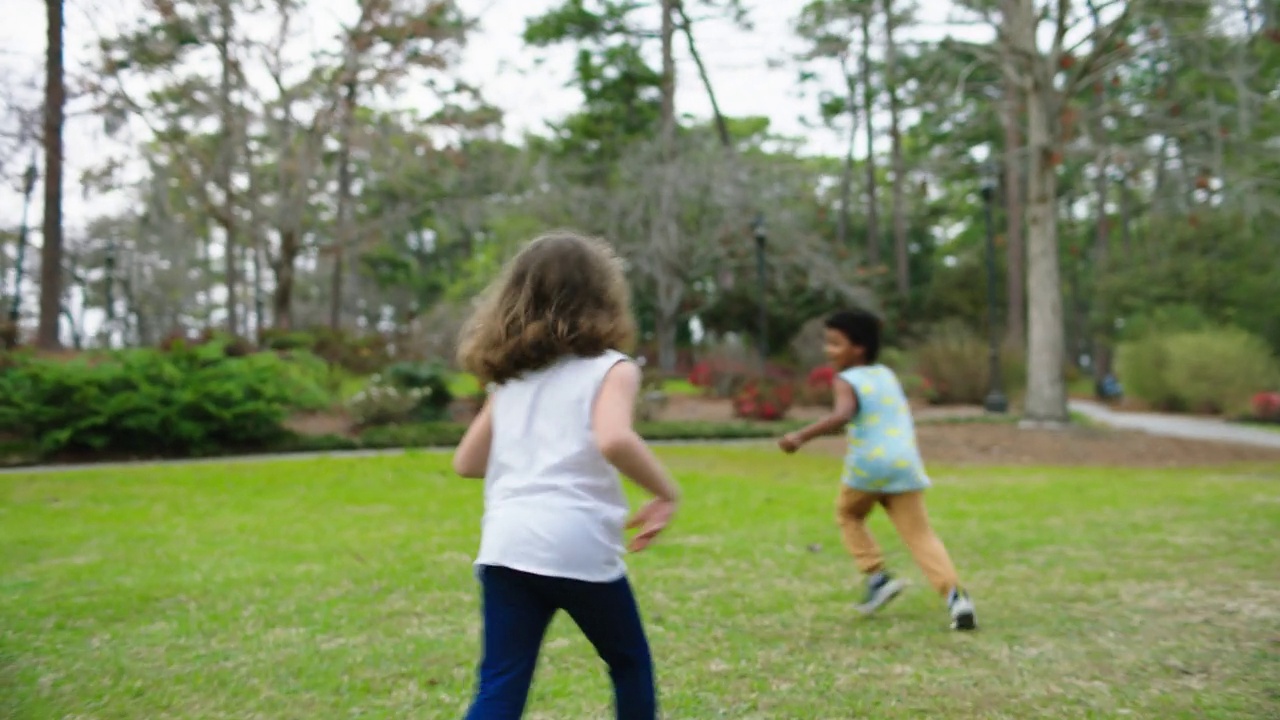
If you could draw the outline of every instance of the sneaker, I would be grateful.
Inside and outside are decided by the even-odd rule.
[[[961,590],[953,590],[948,601],[948,605],[951,618],[951,630],[966,631],[975,630],[977,626],[974,605],[968,594]]]
[[[859,612],[868,615],[875,612],[894,599],[906,587],[903,582],[892,577],[886,573],[881,572],[871,576],[868,580],[866,597],[863,602],[856,606]]]

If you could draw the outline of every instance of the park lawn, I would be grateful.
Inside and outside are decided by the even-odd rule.
[[[659,547],[630,561],[658,664],[666,718],[1259,718],[1280,716],[1280,466],[1172,470],[935,468],[930,513],[976,596],[982,630],[969,636],[950,633],[938,598],[930,595],[882,516],[874,524],[893,562],[915,586],[879,618],[859,620],[850,609],[857,583],[833,529],[834,469],[829,458],[738,447],[661,448],[688,491],[683,513]],[[481,506],[480,484],[451,477],[443,454],[411,453],[404,456],[146,467],[0,477],[0,717],[28,720],[55,718],[459,718],[467,703],[478,646],[479,618],[471,568]],[[606,672],[563,617],[551,629],[526,718],[553,720],[610,717]]]

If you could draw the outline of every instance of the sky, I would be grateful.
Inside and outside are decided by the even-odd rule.
[[[795,59],[804,47],[791,28],[805,0],[747,0],[754,30],[743,30],[725,19],[713,18],[699,21],[694,31],[723,112],[730,116],[769,116],[775,132],[805,138],[809,152],[840,152],[840,139],[830,131],[808,127],[801,118],[815,116],[817,88],[801,89]],[[514,140],[526,131],[541,132],[549,121],[574,111],[581,97],[570,87],[572,48],[542,50],[526,48],[520,39],[526,20],[557,4],[558,0],[460,0],[464,9],[479,19],[480,27],[469,39],[459,68],[463,76],[480,87],[487,100],[505,111],[504,134]],[[65,153],[64,222],[71,235],[93,216],[111,209],[109,201],[81,191],[79,173],[103,161],[108,143],[102,135],[100,120],[88,114],[73,100],[69,106]],[[16,86],[29,78],[35,81],[30,92],[38,93],[42,77],[46,26],[43,0],[4,0],[6,16],[0,30],[0,88]],[[79,71],[94,57],[93,43],[98,34],[127,23],[135,14],[139,0],[66,0],[66,64],[69,74]],[[710,105],[684,43],[677,42],[677,112],[704,119],[711,116]],[[0,227],[15,227],[22,206],[18,177],[28,159],[7,163],[0,181]],[[311,33],[318,42],[333,35],[340,21],[356,7],[352,0],[311,0]],[[945,26],[949,6],[946,0],[920,0],[919,13],[926,26],[915,33],[938,37],[948,33],[972,37],[990,33],[981,29]],[[40,191],[37,187],[31,208],[32,225],[39,225]],[[710,15],[690,3],[691,14],[696,18]]]

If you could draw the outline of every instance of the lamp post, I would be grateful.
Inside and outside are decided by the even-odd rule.
[[[999,334],[996,318],[997,314],[997,298],[993,214],[993,204],[996,187],[996,171],[992,162],[988,161],[983,164],[981,179],[981,196],[984,204],[986,264],[987,278],[990,376],[989,390],[984,402],[984,408],[990,413],[1005,413],[1008,409],[1008,401],[1004,393],[1000,359]]]
[[[767,239],[762,212],[758,213],[752,223],[752,227],[756,250],[758,288],[759,318],[758,323],[760,364],[762,374],[767,371],[768,343],[766,280],[766,273],[765,252]]]
[[[26,170],[23,177],[23,204],[19,229],[17,257],[12,302],[10,307],[9,318],[15,332],[19,321],[22,290],[22,283],[27,243],[28,225],[28,211],[37,176],[34,158]]]

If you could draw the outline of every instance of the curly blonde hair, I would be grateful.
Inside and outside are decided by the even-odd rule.
[[[502,383],[548,366],[563,356],[595,357],[610,349],[631,352],[637,336],[630,302],[630,291],[619,256],[604,240],[567,231],[556,231],[539,236],[525,246],[481,296],[480,302],[461,334],[458,355],[459,364],[483,383]]]

